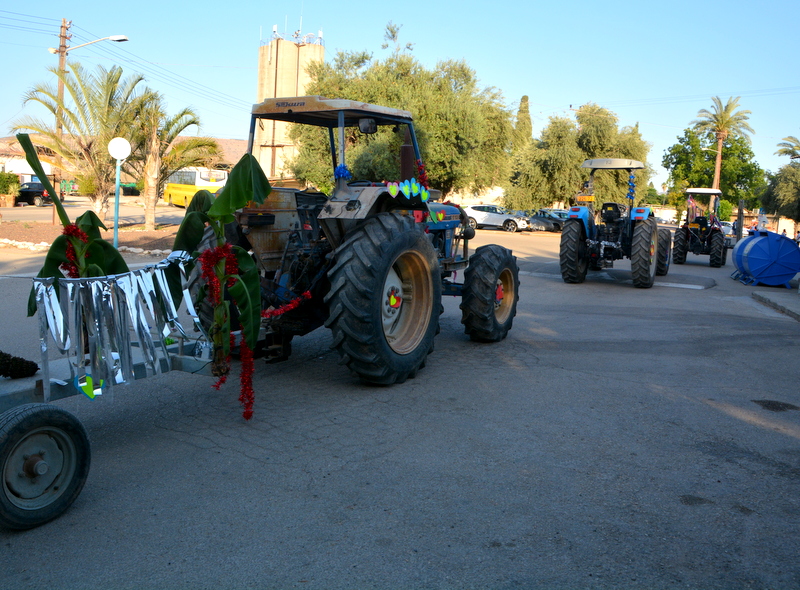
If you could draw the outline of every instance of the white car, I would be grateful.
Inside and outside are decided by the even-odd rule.
[[[494,205],[475,205],[473,206],[462,207],[469,217],[469,225],[474,229],[485,227],[498,227],[510,232],[527,229],[529,224],[526,217],[515,213],[508,210],[503,207]]]

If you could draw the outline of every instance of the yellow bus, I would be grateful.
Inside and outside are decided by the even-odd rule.
[[[162,199],[169,205],[184,207],[188,206],[192,198],[197,191],[205,189],[212,193],[216,192],[225,185],[229,173],[225,170],[214,170],[202,167],[189,167],[177,171],[170,175],[164,188]]]

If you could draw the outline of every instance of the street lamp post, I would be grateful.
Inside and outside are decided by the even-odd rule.
[[[66,61],[68,52],[78,48],[102,41],[108,40],[116,42],[124,42],[129,40],[126,35],[114,35],[102,38],[72,47],[68,47],[67,43],[71,38],[68,31],[72,23],[63,18],[61,25],[59,36],[59,48],[48,48],[48,52],[59,55],[59,70],[57,94],[56,131],[59,148],[62,140],[63,128],[63,122],[62,108],[64,93],[64,85],[63,78],[66,73]],[[57,162],[56,167],[60,172],[62,164],[61,156],[57,154]]]
[[[118,248],[118,228],[119,214],[120,192],[120,181],[121,163],[131,154],[131,145],[126,139],[119,137],[115,137],[109,142],[108,149],[109,153],[116,161],[115,203],[113,244],[114,248]]]

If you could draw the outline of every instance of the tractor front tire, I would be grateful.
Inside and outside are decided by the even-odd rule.
[[[85,429],[73,415],[59,407],[46,404],[25,404],[8,410],[0,416],[0,506],[0,526],[8,529],[23,530],[33,528],[60,516],[78,497],[87,479],[91,460],[90,443]]]
[[[561,234],[559,259],[562,278],[566,283],[580,283],[584,282],[588,268],[589,260],[583,223],[579,220],[568,220],[565,224]]]
[[[631,247],[631,270],[634,286],[638,288],[649,288],[653,286],[657,268],[658,242],[658,231],[655,219],[651,218],[637,223],[634,229]]]
[[[465,332],[474,342],[497,342],[505,338],[512,325],[519,296],[519,272],[516,260],[511,251],[501,246],[493,244],[479,247],[469,260],[469,265],[465,272],[462,300],[460,306]]]
[[[711,267],[718,268],[725,265],[727,254],[725,244],[725,235],[721,232],[716,232],[711,236],[710,243],[710,251],[709,264]]]
[[[656,274],[658,276],[665,276],[668,274],[672,249],[672,239],[670,230],[666,228],[662,228],[658,230],[658,250]]]
[[[391,213],[382,213],[367,220],[349,234],[334,253],[335,263],[328,273],[331,288],[325,299],[329,309],[329,316],[325,324],[333,332],[333,344],[343,363],[364,382],[385,385],[403,382],[424,366],[438,330],[442,288],[437,254],[428,237],[412,217]]]
[[[680,228],[676,229],[674,234],[673,245],[672,262],[681,265],[685,263],[688,249],[687,234],[687,230],[681,226]]]

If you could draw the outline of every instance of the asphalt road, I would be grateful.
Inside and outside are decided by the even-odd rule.
[[[93,441],[92,469],[82,495],[62,517],[33,531],[0,534],[0,588],[183,588],[220,590],[230,588],[440,588],[799,588],[800,582],[800,394],[798,387],[798,322],[755,302],[751,293],[770,288],[745,286],[728,278],[733,268],[711,269],[706,257],[692,256],[646,291],[631,287],[627,262],[610,272],[590,272],[585,284],[567,285],[561,281],[557,263],[558,235],[480,231],[475,243],[498,242],[515,250],[522,271],[519,310],[509,337],[498,344],[473,344],[463,334],[457,300],[447,299],[434,354],[416,378],[392,387],[363,386],[338,363],[325,329],[295,340],[293,356],[283,364],[255,367],[255,418],[242,421],[235,379],[215,392],[208,377],[175,372],[133,383],[95,401],[76,397],[59,403],[82,419]],[[36,324],[23,313],[29,282],[23,279],[0,279],[0,350],[36,352]],[[765,408],[765,400],[795,406],[779,413]]]

